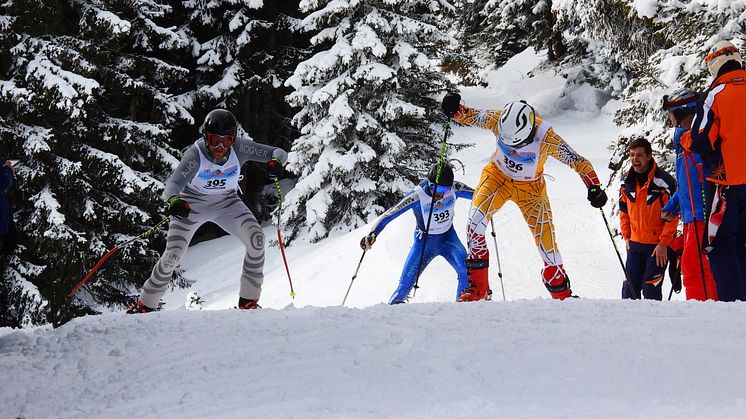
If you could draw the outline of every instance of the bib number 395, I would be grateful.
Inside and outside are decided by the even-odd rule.
[[[207,182],[206,183],[206,187],[211,188],[213,188],[222,187],[226,185],[226,180],[224,179],[215,179]]]

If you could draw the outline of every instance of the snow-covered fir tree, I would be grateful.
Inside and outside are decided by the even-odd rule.
[[[248,133],[260,141],[288,149],[297,132],[289,122],[294,110],[284,101],[291,88],[282,85],[298,63],[307,57],[307,36],[298,36],[298,1],[266,2],[259,0],[215,2],[106,1],[36,2],[17,0],[2,3],[0,22],[0,132],[4,152],[21,160],[13,194],[20,246],[3,266],[2,299],[8,325],[43,322],[45,317],[56,324],[101,307],[125,304],[148,275],[161,247],[162,232],[153,233],[150,241],[140,239],[106,262],[75,300],[67,302],[65,296],[108,249],[138,235],[160,219],[162,183],[178,160],[179,150],[197,139],[197,129],[204,115],[218,105],[233,110]],[[261,167],[245,167],[244,193],[252,208],[268,213],[266,201],[258,198],[265,177]]]
[[[665,113],[661,109],[662,96],[680,87],[703,91],[709,85],[709,76],[703,64],[706,49],[721,39],[734,40],[738,46],[744,32],[742,17],[746,9],[746,1],[724,2],[701,0],[687,2],[664,0],[641,2],[629,0],[606,1],[596,0],[554,0],[559,12],[576,20],[578,35],[596,44],[595,53],[597,62],[615,63],[627,74],[620,97],[627,103],[616,115],[616,123],[627,127],[617,140],[613,151],[612,166],[618,169],[623,163],[627,145],[632,138],[644,137],[650,140],[664,165],[672,163],[670,133]]]
[[[195,90],[183,96],[180,100],[197,116],[202,117],[215,107],[227,108],[235,114],[245,132],[257,141],[290,150],[292,140],[298,136],[290,121],[294,112],[284,99],[293,90],[282,84],[291,74],[296,65],[308,57],[308,36],[300,34],[298,0],[278,2],[258,0],[235,0],[219,2],[203,0],[191,0],[182,3],[189,12],[188,31],[195,39],[194,50],[197,59],[194,70],[198,85]],[[269,216],[268,199],[261,195],[265,180],[264,166],[249,161],[242,169],[243,180],[241,186],[244,200],[260,220]],[[185,132],[180,144],[185,147],[195,139]]]
[[[101,306],[127,303],[134,288],[140,286],[159,254],[147,240],[137,240],[110,260],[72,301],[66,298],[74,286],[108,249],[143,232],[159,221],[158,206],[161,183],[177,160],[175,150],[168,146],[170,127],[193,123],[190,113],[172,98],[182,87],[188,70],[165,61],[165,57],[190,56],[190,43],[184,34],[168,27],[173,7],[154,1],[109,2],[105,1],[44,2],[16,0],[3,4],[5,15],[2,42],[9,52],[0,77],[0,113],[2,120],[2,146],[7,154],[20,160],[12,200],[19,245],[3,268],[3,280],[12,286],[22,286],[44,304],[45,319],[57,324]],[[20,322],[39,321],[38,315],[29,312]]]
[[[445,49],[451,40],[437,24],[439,13],[452,6],[443,1],[416,0],[328,1],[306,0],[301,2],[301,9],[309,13],[301,25],[314,33],[312,41],[318,52],[311,58],[299,65],[287,83],[296,90],[287,97],[291,105],[301,108],[294,120],[302,135],[294,142],[288,168],[300,177],[295,189],[289,193],[283,216],[291,239],[307,230],[309,240],[316,241],[328,236],[335,229],[354,228],[372,219],[401,197],[437,158],[444,130],[433,122],[445,120],[439,109],[438,94],[450,86],[432,62]]]
[[[562,33],[564,29],[556,17],[550,0],[461,0],[456,3],[454,32],[458,42],[444,59],[443,69],[457,75],[465,84],[474,84],[480,82],[486,72],[501,66],[512,57],[531,46],[538,50],[546,50],[548,59],[554,61],[562,57],[567,49]]]

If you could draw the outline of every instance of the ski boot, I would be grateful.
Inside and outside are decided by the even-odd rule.
[[[567,298],[578,298],[574,296],[570,287],[570,281],[562,265],[547,265],[545,262],[545,267],[543,268],[542,273],[544,284],[553,299],[563,300]]]
[[[262,307],[258,305],[258,300],[250,299],[245,299],[239,296],[238,309],[246,310],[257,309],[261,309]]]
[[[140,314],[149,313],[157,310],[149,307],[144,304],[138,299],[135,305],[128,307],[125,313],[128,314]]]
[[[468,287],[462,291],[458,301],[461,302],[466,302],[484,300],[488,301],[491,300],[492,292],[489,287],[488,272],[488,268],[489,264],[488,260],[476,259],[467,259],[466,263],[468,279]]]

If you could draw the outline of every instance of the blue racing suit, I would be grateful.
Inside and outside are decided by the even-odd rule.
[[[454,182],[453,187],[443,194],[442,198],[436,200],[432,212],[430,227],[422,261],[420,272],[437,256],[443,256],[457,272],[458,280],[456,300],[468,285],[467,272],[465,264],[466,256],[466,251],[459,239],[452,225],[453,221],[456,198],[463,198],[471,200],[474,190],[460,182]],[[414,242],[411,248],[403,269],[398,287],[390,299],[389,304],[404,303],[419,275],[418,268],[423,249],[424,235],[432,201],[427,180],[423,180],[420,184],[407,194],[402,200],[379,217],[373,225],[372,231],[377,237],[389,222],[408,210],[413,210],[416,218],[417,227],[414,233]]]
[[[676,127],[674,132],[673,143],[676,155],[675,165],[678,187],[666,204],[662,209],[675,215],[681,215],[682,223],[687,224],[695,221],[704,221],[704,214],[703,210],[705,191],[705,186],[699,179],[699,171],[702,170],[702,173],[708,173],[709,169],[699,154],[693,153],[687,156],[681,142],[681,137],[684,132],[688,131],[686,128]],[[692,200],[696,214],[692,214]],[[690,184],[693,197],[690,197]]]

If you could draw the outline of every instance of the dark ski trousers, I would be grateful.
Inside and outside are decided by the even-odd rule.
[[[722,191],[726,206],[721,221],[714,238],[711,242],[712,248],[708,255],[712,272],[717,286],[719,301],[746,301],[746,185],[734,185],[726,187],[718,186]]]
[[[660,267],[656,264],[655,257],[651,256],[656,246],[655,244],[644,244],[630,241],[630,247],[627,252],[626,267],[628,281],[623,282],[622,291],[622,299],[637,299],[641,298],[641,292],[645,299],[662,300],[662,284],[666,266]]]

